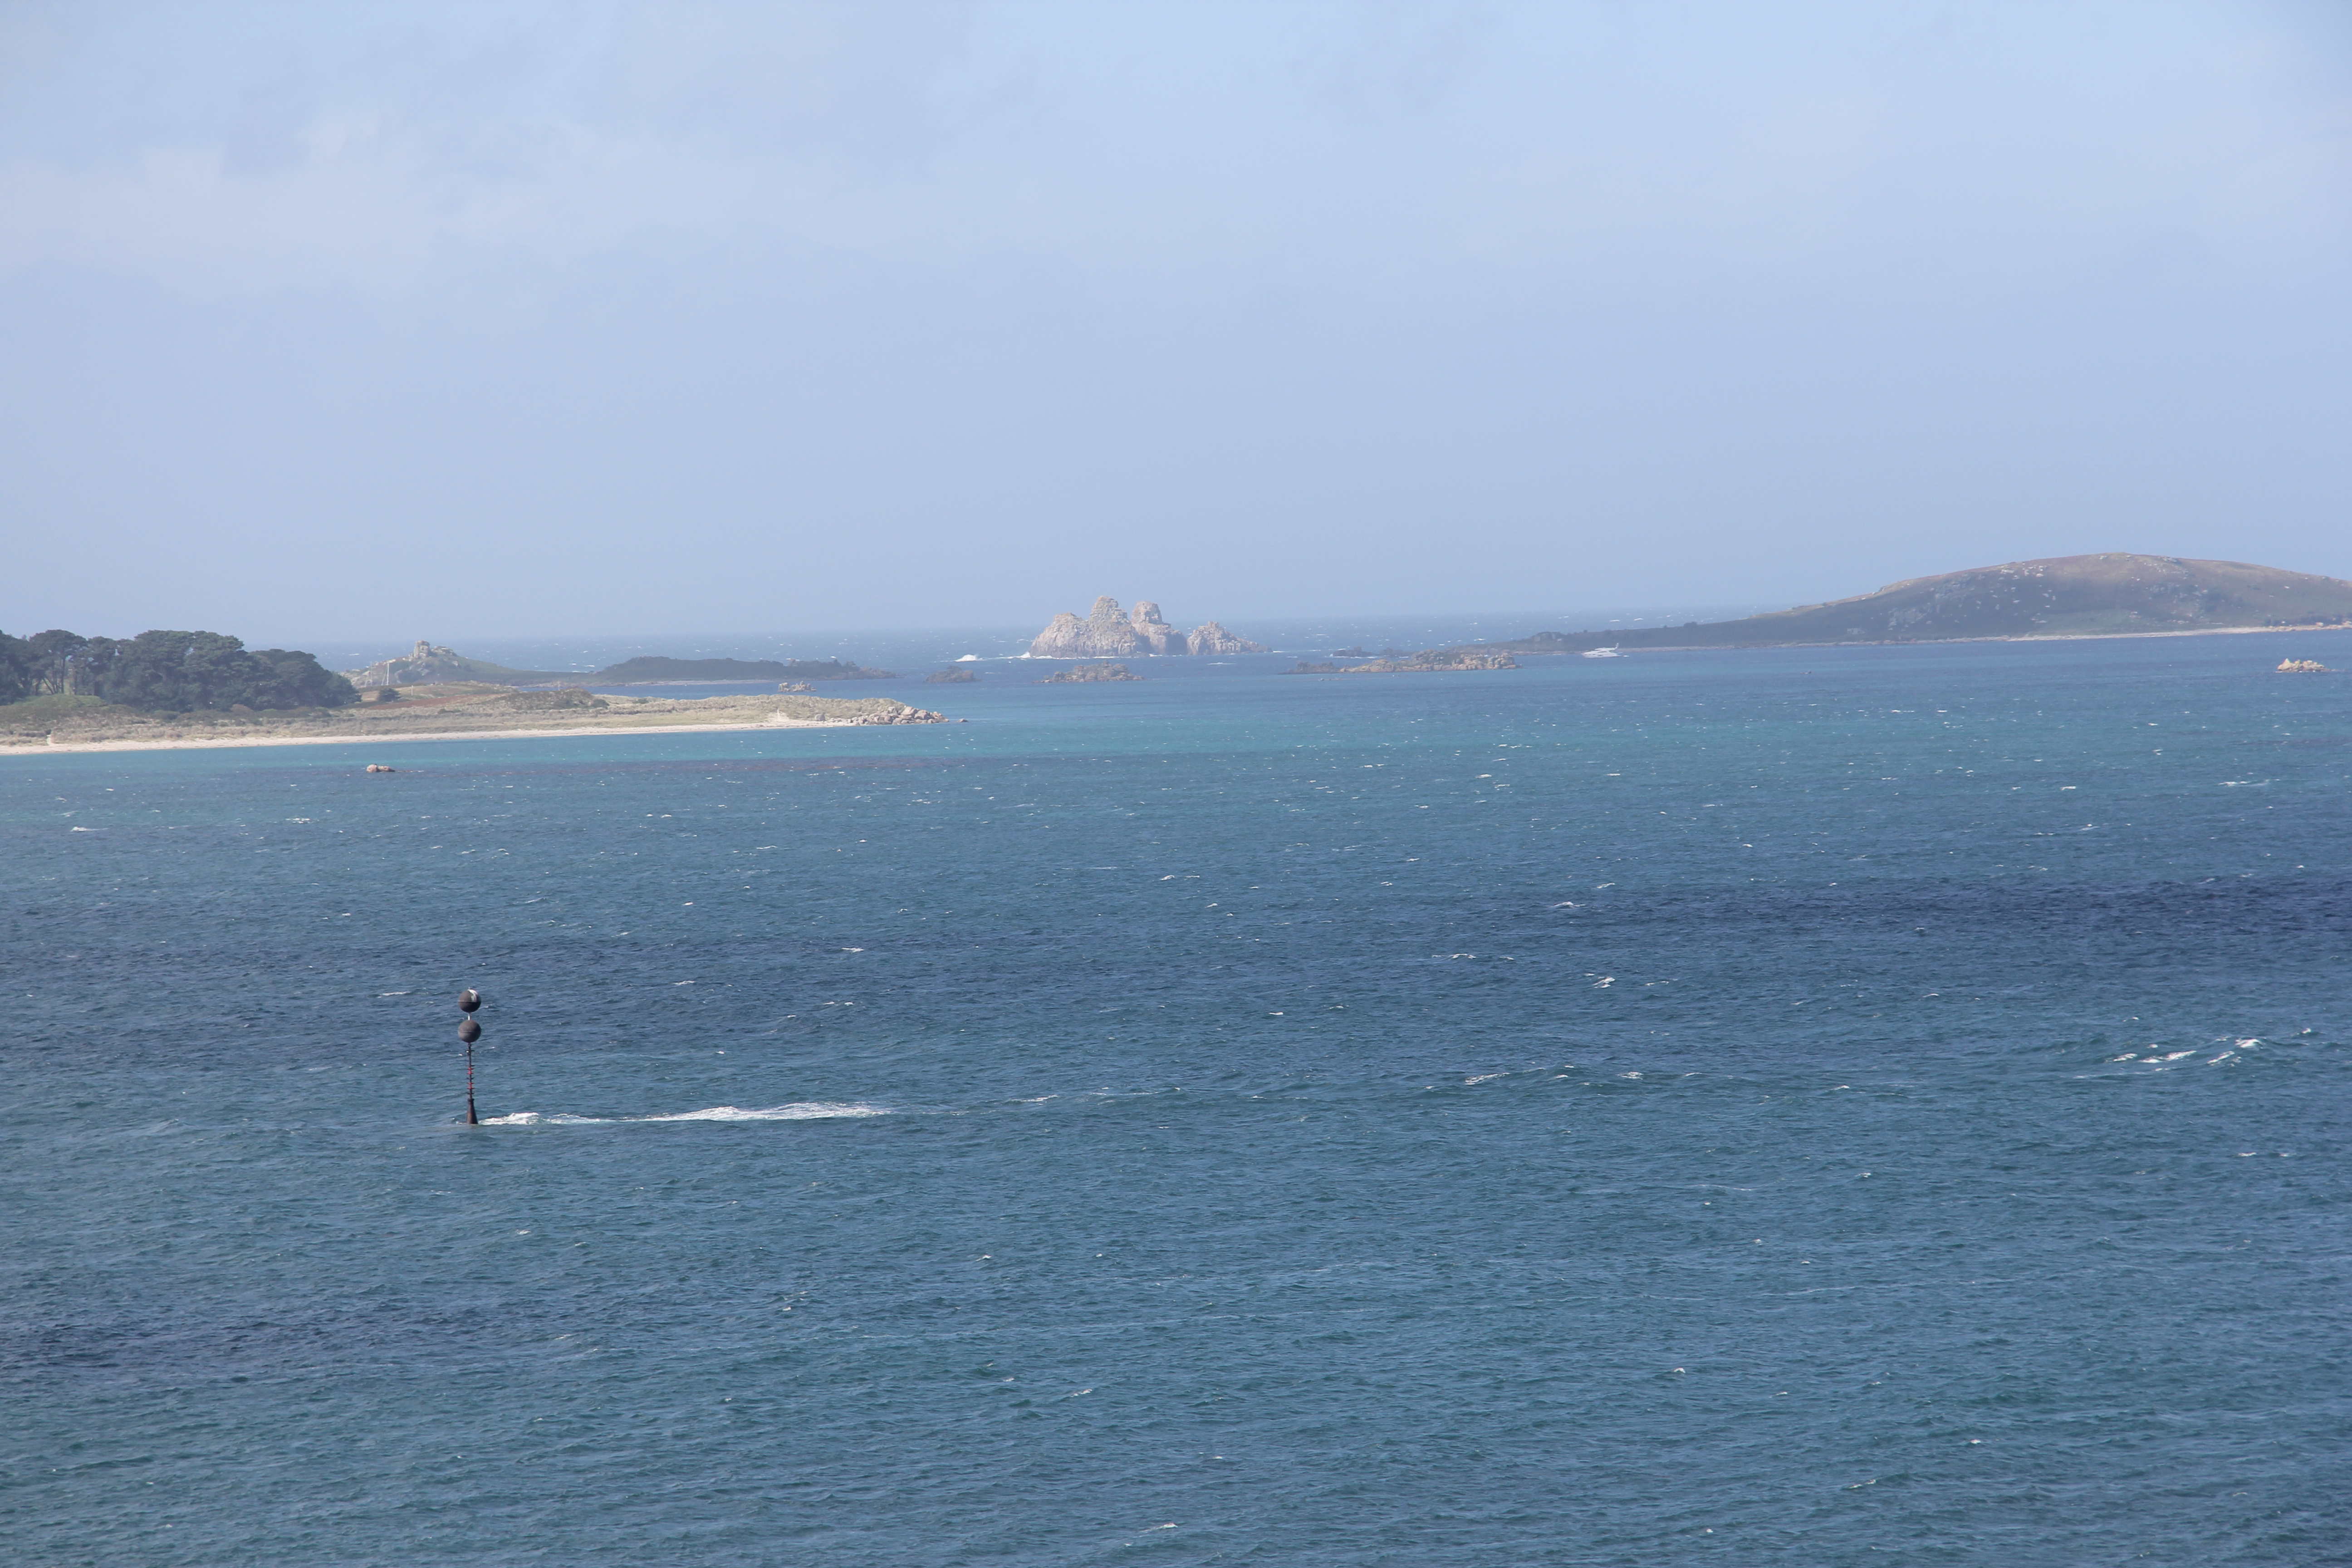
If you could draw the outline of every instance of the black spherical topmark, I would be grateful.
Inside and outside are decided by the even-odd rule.
[[[467,989],[460,993],[457,1003],[462,1011],[470,1014],[477,1010],[482,1004],[482,998],[476,990]]]
[[[467,1016],[462,1021],[458,1031],[460,1039],[466,1044],[470,1045],[479,1038],[482,1032],[479,1024],[472,1016]]]

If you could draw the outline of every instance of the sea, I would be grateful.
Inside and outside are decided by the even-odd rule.
[[[861,683],[958,721],[921,726],[1,757],[0,1555],[18,1564],[2315,1564],[2352,1563],[2352,677],[2274,673],[2283,656],[2352,664],[2348,632],[1543,658],[1516,671],[1288,676],[1289,656],[1131,662],[1138,682],[1041,686],[1039,665],[979,647],[971,684]],[[481,993],[470,1126],[458,992]]]

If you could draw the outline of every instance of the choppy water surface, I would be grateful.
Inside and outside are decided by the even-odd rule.
[[[1864,1563],[2346,1562],[2347,980],[2352,977],[2352,679],[2273,676],[2290,638],[1661,656],[1445,677],[1285,679],[1265,660],[1160,667],[1140,685],[1041,689],[1007,666],[927,700],[973,722],[929,729],[429,743],[0,760],[7,1140],[0,1512],[13,1561],[47,1563]],[[481,1129],[464,1128],[454,992],[485,990]]]

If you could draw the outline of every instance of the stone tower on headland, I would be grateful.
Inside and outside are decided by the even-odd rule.
[[[1032,658],[1089,658],[1187,654],[1263,653],[1265,647],[1236,637],[1214,621],[1205,623],[1188,636],[1164,620],[1157,602],[1140,600],[1130,614],[1123,614],[1117,600],[1107,595],[1097,598],[1090,615],[1084,619],[1069,612],[1061,613],[1032,643],[1029,653]]]

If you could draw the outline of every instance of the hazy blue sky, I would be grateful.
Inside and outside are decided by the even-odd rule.
[[[2109,549],[2236,558],[2352,576],[2352,5],[2269,3],[1791,4],[975,3],[0,4],[0,628],[215,626],[258,640],[1039,623],[1100,593],[1160,599],[1173,618],[1818,599],[1968,564]]]

